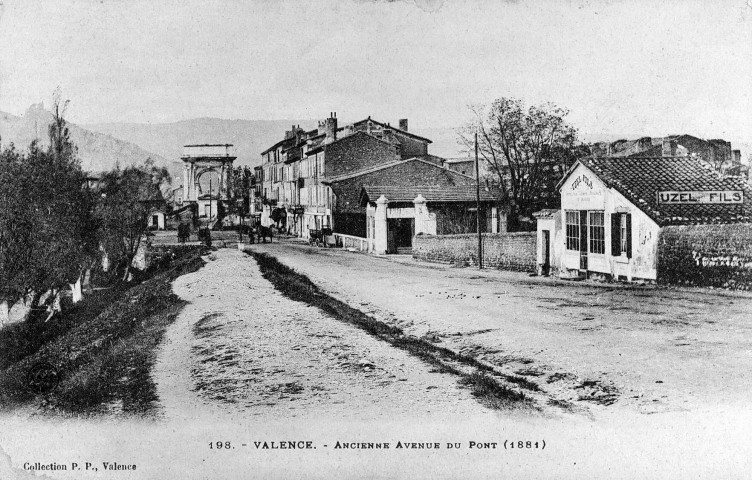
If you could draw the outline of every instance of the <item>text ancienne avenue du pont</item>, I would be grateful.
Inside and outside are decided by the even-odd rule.
[[[443,448],[450,449],[459,449],[463,447],[463,443],[470,449],[494,449],[498,448],[499,442],[479,442],[473,441],[467,442],[423,442],[401,441],[399,440],[395,442],[352,442],[336,441],[333,445],[323,444],[323,447],[337,449],[439,449]],[[312,441],[254,441],[253,446],[257,449],[267,450],[302,449],[316,449]]]

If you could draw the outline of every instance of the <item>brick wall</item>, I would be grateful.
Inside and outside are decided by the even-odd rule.
[[[531,272],[536,272],[536,233],[519,233],[483,234],[484,267]],[[413,249],[413,257],[424,261],[455,264],[477,265],[477,234],[460,234],[458,235],[418,235],[414,238]]]
[[[752,224],[731,224],[725,225],[673,226],[661,229],[658,247],[658,283],[669,284],[707,286],[745,290],[752,290]]]

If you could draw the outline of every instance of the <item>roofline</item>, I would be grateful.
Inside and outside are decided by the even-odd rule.
[[[422,185],[398,186],[380,185],[362,185],[361,187],[359,196],[361,204],[363,203],[363,197],[368,195],[366,188],[418,188],[416,189],[424,188],[428,188],[428,186]],[[427,203],[444,203],[467,202],[471,202],[476,200],[474,196],[471,200],[426,200]],[[481,202],[498,202],[498,198],[494,196],[492,192],[488,190],[484,190],[483,193],[488,195],[491,199],[481,199]],[[455,186],[441,187],[444,188],[458,188],[460,187],[473,188],[473,186]],[[411,203],[410,199],[405,201],[392,201],[395,203]],[[377,199],[371,200],[369,196],[368,203],[375,203]],[[419,190],[418,195],[424,195]]]
[[[650,211],[632,200],[629,195],[625,194],[621,189],[616,186],[612,185],[608,181],[604,179],[596,172],[582,161],[582,159],[575,160],[575,162],[557,184],[556,189],[561,195],[561,189],[566,180],[570,177],[578,165],[581,165],[593,175],[599,179],[607,189],[613,190],[617,192],[636,208],[643,212],[650,220],[660,227],[662,226],[660,218],[656,218],[655,212]],[[631,157],[617,157],[620,158],[633,158]],[[654,157],[645,157],[648,158],[656,158]]]
[[[352,178],[376,172],[381,170],[413,161],[417,161],[445,171],[447,171],[460,176],[475,180],[475,177],[463,174],[454,170],[446,168],[418,157],[412,157],[405,159],[401,159],[389,162],[355,172],[325,179],[323,182],[328,184],[335,183]]]
[[[430,139],[415,134],[386,124],[372,119],[370,116],[365,119],[355,122],[353,122],[353,125],[362,123],[368,121],[375,123],[384,127],[389,128],[406,135],[426,141],[428,143],[434,143]]]
[[[224,143],[220,144],[187,144],[183,146],[184,148],[189,147],[234,147],[234,144],[227,143]]]
[[[577,159],[567,171],[556,185],[555,190],[560,191],[567,178],[571,175],[576,168],[578,164],[582,164],[583,166],[582,159]]]
[[[262,154],[259,155],[263,155],[269,152],[270,151],[275,149],[287,140],[288,139],[284,139],[279,141],[272,146],[260,153]]]
[[[394,145],[367,132],[363,131],[356,131],[349,135],[338,138],[329,143],[319,145],[306,153],[306,156],[309,156],[314,153],[318,153],[319,151],[324,150],[328,146],[350,138],[360,134],[366,135],[375,140],[390,146],[394,147]]]

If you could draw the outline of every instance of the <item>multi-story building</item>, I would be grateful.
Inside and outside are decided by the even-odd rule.
[[[275,223],[296,235],[307,237],[309,230],[328,227],[337,229],[339,224],[348,220],[343,216],[338,216],[336,199],[328,180],[400,160],[415,158],[441,166],[444,160],[428,154],[429,139],[408,132],[408,123],[406,119],[400,120],[397,127],[368,118],[343,127],[338,126],[336,113],[331,113],[328,118],[320,122],[317,129],[306,131],[295,125],[285,133],[285,137],[261,153],[263,162],[256,170],[258,190],[263,205],[262,224]]]

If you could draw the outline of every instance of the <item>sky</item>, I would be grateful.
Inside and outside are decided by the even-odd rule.
[[[321,119],[335,110],[342,122],[371,116],[388,122],[409,117],[411,127],[455,127],[470,119],[469,104],[486,104],[501,96],[519,97],[529,104],[552,102],[570,110],[569,121],[583,133],[666,135],[679,132],[744,141],[752,141],[752,0],[662,1],[573,1],[349,0],[281,1],[183,0],[0,0],[0,110],[20,115],[31,103],[49,103],[57,85],[71,102],[68,118],[77,123],[122,122],[157,123],[200,117],[255,119]]]

